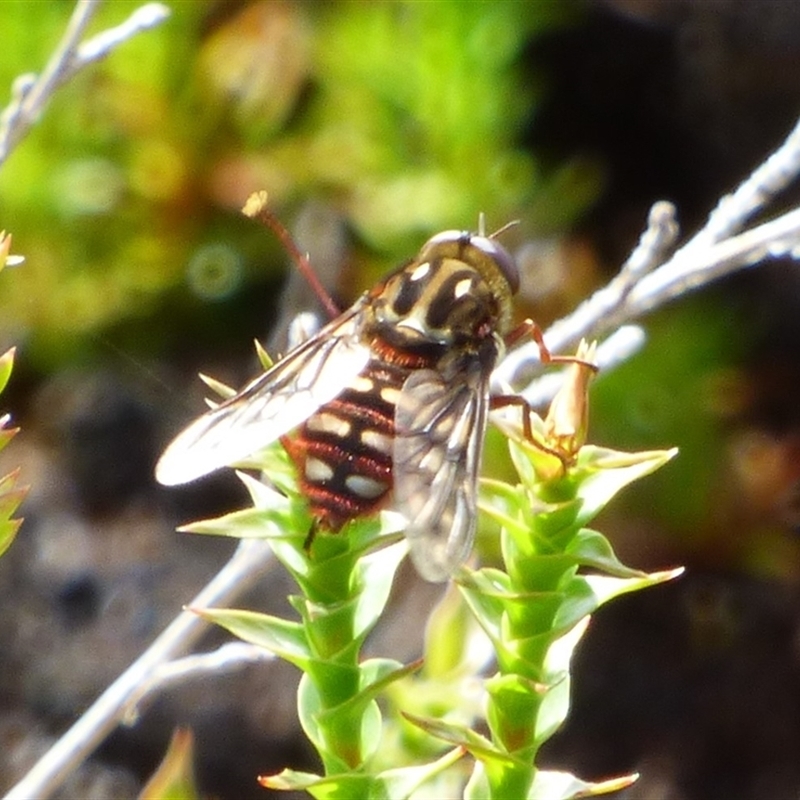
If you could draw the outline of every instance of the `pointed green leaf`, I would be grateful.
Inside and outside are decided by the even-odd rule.
[[[319,691],[309,674],[303,674],[299,683],[297,696],[298,718],[304,732],[311,743],[326,762],[326,771],[331,772],[341,772],[347,770],[347,764],[340,762],[335,769],[332,764],[333,756],[325,739],[325,730],[318,722],[318,716],[324,710]],[[351,737],[357,740],[357,732]]]
[[[530,503],[522,486],[512,486],[503,482],[489,479],[481,479],[478,507],[480,511],[514,534],[526,535],[529,531],[529,527],[523,519],[523,509]]]
[[[566,772],[548,771],[541,770],[537,772],[527,800],[576,800],[580,798],[595,796],[624,789],[632,785],[638,778],[638,773],[598,782],[590,782],[584,781]]]
[[[476,572],[462,570],[458,578],[459,588],[475,618],[495,647],[499,646],[503,632],[501,627],[504,611],[504,605],[498,592],[490,591],[489,587],[495,588],[491,577],[496,574],[506,579],[508,577],[496,570],[483,569]]]
[[[536,715],[534,739],[540,743],[547,741],[563,725],[569,714],[571,697],[570,693],[571,681],[568,673],[564,673],[560,680],[554,682],[543,696]]]
[[[9,519],[23,501],[28,492],[28,487],[21,487],[14,489],[4,490],[0,486],[0,520]]]
[[[180,728],[175,731],[163,760],[138,796],[137,800],[197,800],[199,796],[195,782],[193,766],[194,754],[193,736],[190,730]]]
[[[282,494],[295,498],[299,497],[296,468],[280,442],[274,442],[251,456],[245,461],[241,462],[240,466],[260,470],[267,480],[271,484]],[[269,507],[271,500],[271,488],[262,481],[257,479],[246,473],[237,473],[250,493],[254,505],[260,508]]]
[[[301,624],[269,615],[251,611],[231,609],[191,609],[198,615],[226,629],[244,641],[264,648],[306,671],[313,656],[309,651],[304,630]]]
[[[13,368],[13,364],[15,353],[15,348],[11,348],[1,355],[0,356],[0,393],[5,389]]]
[[[375,779],[371,776],[353,772],[344,772],[324,777],[308,773],[285,769],[281,773],[271,776],[259,776],[259,783],[267,789],[305,791],[313,797],[319,800],[353,800],[353,798],[364,798],[368,800],[374,796],[372,790]]]
[[[14,514],[29,491],[29,486],[16,487],[16,481],[20,472],[19,468],[0,479],[0,556],[7,550],[15,538],[21,524],[22,519],[11,519],[12,514]]]
[[[545,676],[550,676],[550,680],[554,678],[559,679],[568,672],[573,653],[589,624],[589,617],[586,616],[564,634],[556,639],[548,646],[543,664],[543,672]]]
[[[616,494],[627,485],[663,466],[677,454],[677,449],[632,453],[625,453],[592,446],[584,446],[579,453],[577,470],[585,473],[585,477],[581,477],[578,486],[578,496],[584,501],[577,522],[581,527],[586,524],[603,509]]]
[[[463,800],[484,800],[492,795],[484,766],[481,761],[475,761],[473,767],[472,773],[463,791]]]
[[[601,575],[590,575],[583,577],[598,599],[598,605],[602,605],[617,596],[668,581],[678,577],[684,572],[683,566],[675,569],[650,573],[642,573],[640,577],[628,578],[620,578]]]
[[[511,579],[506,573],[498,569],[490,567],[484,567],[477,570],[465,568],[459,571],[457,578],[459,586],[467,590],[484,594],[491,597],[501,597],[512,591]]]
[[[8,492],[14,490],[16,482],[22,469],[18,467],[0,478],[0,493]]]
[[[307,534],[302,534],[303,528],[292,527],[287,529],[286,535],[268,538],[269,544],[276,557],[283,565],[294,579],[305,594],[310,594],[313,589],[309,586],[308,577],[309,573],[313,572],[313,566],[310,554],[304,545],[307,539]]]
[[[510,427],[502,422],[498,425],[509,437],[508,442],[511,459],[523,485],[530,487],[535,485],[541,481],[543,475],[547,475],[559,469],[558,462],[554,457],[537,446],[535,442],[528,441],[522,434],[515,420]],[[530,421],[535,440],[541,442],[545,441],[543,420],[536,414],[530,414]],[[499,420],[495,414],[493,421],[497,424]]]
[[[259,361],[264,371],[268,371],[274,364],[274,361],[267,351],[261,344],[259,340],[255,338],[254,344]]]
[[[2,450],[14,437],[19,431],[19,428],[4,428],[3,425],[4,420],[7,421],[8,417],[0,418],[0,450]]]
[[[350,697],[344,703],[320,713],[317,718],[322,722],[332,715],[344,713],[356,715],[372,701],[391,684],[419,670],[423,663],[421,659],[406,665],[390,659],[370,659],[359,664],[359,683],[361,687],[357,694]]]
[[[23,520],[21,519],[0,521],[0,556],[8,549],[14,540]]]
[[[350,714],[340,705],[331,713],[332,709],[324,707],[319,691],[308,673],[302,675],[298,690],[298,715],[303,731],[323,758],[329,773],[345,772],[349,765],[337,754],[348,753],[350,764],[364,762],[373,756],[380,744],[382,717],[377,703],[373,701],[366,703],[361,714]],[[344,736],[350,736],[350,741],[344,740]]]
[[[600,533],[583,527],[575,536],[566,548],[566,552],[574,557],[580,565],[597,569],[617,577],[630,578],[641,578],[645,576],[644,572],[628,567],[618,560],[609,541]]]
[[[346,772],[334,775],[322,776],[287,769],[276,775],[259,777],[259,782],[264,787],[279,790],[306,791],[314,797],[326,800],[407,800],[413,797],[421,797],[417,792],[422,791],[422,797],[438,798],[456,796],[452,793],[429,795],[425,793],[425,786],[463,757],[464,751],[458,748],[448,752],[433,762],[423,765],[386,770],[373,776],[354,772]]]
[[[358,556],[378,550],[400,539],[402,532],[407,524],[405,517],[397,512],[385,510],[376,515],[364,518],[357,518],[349,522],[339,534],[349,542],[350,552]]]
[[[425,785],[431,781],[458,761],[466,753],[463,748],[457,747],[445,754],[435,761],[424,765],[387,770],[378,774],[376,778],[376,784],[381,783],[387,794],[379,796],[392,800],[407,800],[419,790],[424,790]],[[430,797],[448,797],[456,795],[439,791],[434,795],[422,795]],[[376,797],[380,795],[374,794],[370,797]],[[437,785],[436,789],[442,789]]]
[[[569,630],[576,624],[596,611],[598,605],[596,596],[592,589],[587,583],[584,577],[576,576],[568,581],[562,588],[562,599],[552,623],[551,629],[560,634]]]
[[[356,584],[361,590],[358,596],[354,619],[354,634],[359,637],[365,636],[374,626],[384,611],[393,583],[395,574],[408,549],[406,541],[403,540],[395,544],[367,554],[358,561],[355,571],[356,577]]]
[[[276,774],[272,775],[259,775],[258,782],[266,788],[282,791],[289,791],[293,790],[302,791],[324,780],[323,776],[317,774],[298,771],[287,768]]]
[[[202,373],[198,374],[203,383],[204,383],[223,400],[228,399],[236,395],[237,390],[213,378]],[[213,403],[213,405],[217,405],[219,401]],[[206,400],[207,404],[211,404],[211,402]]]
[[[517,765],[515,759],[510,755],[497,749],[490,740],[466,726],[447,722],[443,720],[420,717],[402,711],[403,717],[432,736],[463,748],[475,757],[483,761],[493,761],[508,765]]]
[[[361,756],[361,762],[367,762],[377,754],[381,743],[381,737],[383,726],[383,718],[377,702],[373,701],[365,705],[363,711],[360,716],[361,728],[361,735],[360,739],[362,747]]]
[[[217,518],[189,523],[181,526],[178,530],[182,532],[240,538],[263,538],[285,537],[291,534],[290,524],[293,518],[290,502],[284,497],[275,493],[277,503],[269,510],[250,507],[229,513]]]

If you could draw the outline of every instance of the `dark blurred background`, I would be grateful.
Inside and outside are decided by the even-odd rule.
[[[275,239],[237,212],[250,192],[263,187],[343,306],[440,229],[474,227],[481,211],[492,228],[519,218],[509,242],[526,269],[517,313],[548,324],[610,278],[637,239],[654,200],[676,202],[684,232],[694,231],[714,204],[780,143],[800,114],[800,5],[774,0],[601,0],[322,2],[197,0],[169,3],[173,15],[164,26],[138,36],[57,92],[41,121],[0,170],[0,222],[27,263],[0,273],[0,349],[18,346],[14,376],[0,403],[24,429],[0,459],[0,474],[19,464],[31,488],[19,537],[0,563],[0,787],[7,788],[174,616],[224,561],[232,543],[174,533],[175,525],[247,502],[231,475],[172,491],[155,486],[151,467],[170,436],[203,409],[199,370],[236,386],[255,373],[254,336],[280,351],[287,318],[314,302],[305,288],[283,291],[291,266]],[[800,491],[800,281],[795,264],[776,262],[751,270],[660,311],[646,321],[649,343],[640,355],[593,386],[592,440],[622,449],[680,446],[680,457],[621,497],[597,524],[628,564],[650,570],[685,564],[687,575],[675,583],[617,600],[597,615],[578,654],[571,721],[545,751],[546,761],[591,779],[636,770],[643,776],[626,797],[665,800],[796,798],[800,792],[800,629],[798,622]],[[174,725],[190,723],[197,737],[199,781],[205,794],[223,798],[262,797],[255,774],[310,765],[294,713],[295,670],[278,664],[199,682],[159,698],[136,726],[116,733],[62,796],[130,797],[162,756]],[[0,6],[0,87],[45,65],[73,9],[65,0],[5,0]],[[383,654],[408,659],[420,654],[420,621],[439,589],[421,586],[404,570],[382,640]],[[239,604],[285,612],[289,581],[276,572]],[[93,31],[119,23],[136,4],[102,5]],[[489,437],[487,469],[504,475],[499,437]],[[202,645],[214,647],[224,636],[212,631]]]

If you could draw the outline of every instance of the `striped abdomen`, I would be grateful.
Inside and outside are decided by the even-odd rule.
[[[332,401],[320,407],[287,443],[287,449],[298,470],[301,490],[308,499],[312,514],[323,528],[336,531],[348,521],[376,510],[384,503],[392,486],[392,457],[395,408],[400,391],[411,370],[428,366],[435,359],[406,352],[380,340],[371,345],[375,354],[359,377],[354,380]]]

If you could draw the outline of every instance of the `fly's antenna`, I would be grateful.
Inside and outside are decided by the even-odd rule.
[[[317,276],[306,255],[301,252],[290,233],[268,206],[268,195],[266,191],[262,190],[250,195],[242,209],[243,214],[258,221],[272,230],[295,263],[297,267],[332,319],[340,315],[340,310]]]
[[[492,239],[496,239],[510,229],[520,224],[520,219],[516,219],[510,221],[506,223],[501,227],[489,235],[488,238]]]
[[[507,230],[520,224],[520,220],[518,219],[509,221],[500,228],[487,236],[486,232],[486,227],[485,212],[479,212],[477,235],[481,237],[492,239],[496,239],[507,231]]]

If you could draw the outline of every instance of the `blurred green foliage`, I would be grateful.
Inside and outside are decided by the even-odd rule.
[[[91,336],[120,322],[146,321],[170,303],[194,307],[240,294],[250,281],[277,272],[286,259],[262,232],[237,220],[238,209],[251,191],[266,188],[285,218],[298,203],[313,197],[335,206],[368,252],[360,261],[375,265],[361,285],[416,250],[422,238],[442,228],[474,226],[479,211],[488,211],[492,225],[523,215],[529,227],[544,229],[567,221],[596,194],[597,175],[568,166],[547,180],[521,139],[534,114],[542,80],[525,61],[525,48],[535,37],[574,16],[575,4],[555,1],[462,3],[457,0],[307,3],[270,0],[250,3],[174,2],[166,24],[132,38],[101,63],[90,66],[56,93],[42,118],[0,171],[0,213],[29,263],[0,287],[0,341],[26,343],[26,359],[47,368],[77,356]],[[21,73],[41,70],[60,39],[73,5],[55,0],[9,0],[0,5],[4,45],[0,61],[0,81],[7,87]],[[89,34],[119,23],[137,4],[117,2],[102,5]]]

